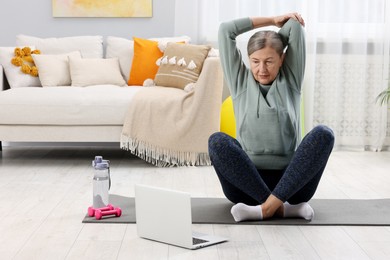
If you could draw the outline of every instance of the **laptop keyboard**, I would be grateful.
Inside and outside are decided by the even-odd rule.
[[[209,241],[201,239],[199,239],[194,237],[192,238],[193,240],[193,245],[196,245],[202,243],[209,242]]]

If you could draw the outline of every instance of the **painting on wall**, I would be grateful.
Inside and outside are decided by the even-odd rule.
[[[81,0],[52,0],[52,9],[53,17],[152,17],[152,0]]]

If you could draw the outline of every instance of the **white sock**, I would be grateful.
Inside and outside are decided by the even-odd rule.
[[[298,217],[303,218],[307,220],[311,220],[314,216],[314,211],[310,205],[306,202],[300,203],[301,204],[292,205],[287,202],[286,202],[282,205],[284,205],[284,217],[287,218],[291,218]]]
[[[241,203],[238,203],[232,207],[231,210],[231,214],[232,214],[235,221],[238,222],[246,220],[262,220],[263,216],[262,215],[262,210],[261,205],[253,206],[249,206],[245,204]]]

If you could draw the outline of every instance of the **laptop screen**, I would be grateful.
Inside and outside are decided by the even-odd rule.
[[[189,193],[169,190],[155,187],[140,185],[136,185],[135,190],[136,218],[138,235],[141,237],[166,243],[186,247],[192,247],[192,231],[191,208],[191,198]]]

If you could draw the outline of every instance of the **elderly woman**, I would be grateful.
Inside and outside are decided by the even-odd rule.
[[[224,75],[232,96],[236,123],[237,140],[221,132],[212,134],[209,139],[209,152],[212,163],[219,178],[225,196],[234,203],[231,212],[236,221],[268,219],[274,216],[283,217],[299,217],[309,220],[313,218],[314,212],[308,202],[314,195],[333,147],[334,137],[332,130],[325,126],[318,126],[311,130],[301,141],[300,134],[300,107],[301,87],[304,75],[305,63],[305,39],[303,29],[304,21],[298,12],[274,17],[244,18],[222,23],[219,30],[219,45]],[[241,34],[265,26],[275,26],[281,28],[278,32],[272,31],[257,31],[250,39],[247,46],[250,69],[243,63],[241,54],[236,45],[236,37]]]

